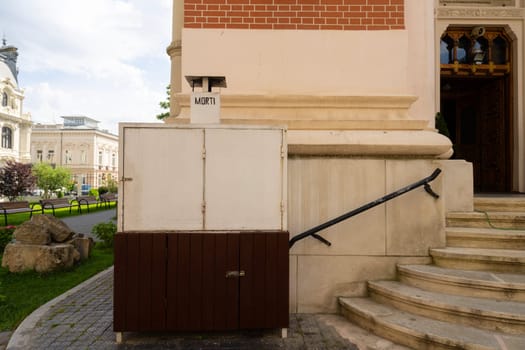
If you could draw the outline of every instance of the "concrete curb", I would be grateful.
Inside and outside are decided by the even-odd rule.
[[[111,267],[97,274],[62,294],[51,300],[34,311],[27,317],[24,320],[17,328],[12,335],[7,345],[6,350],[17,350],[28,349],[31,343],[29,343],[31,334],[37,323],[41,318],[51,307],[60,302],[69,296],[84,288],[85,286],[106,275],[113,272],[113,265]]]

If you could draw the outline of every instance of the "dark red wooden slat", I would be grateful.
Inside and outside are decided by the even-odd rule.
[[[189,269],[190,275],[189,274],[190,282],[188,286],[189,290],[189,303],[191,311],[189,312],[188,329],[193,330],[200,330],[201,326],[202,312],[203,314],[202,301],[203,294],[202,281],[203,278],[202,267],[203,254],[202,249],[203,233],[194,233],[190,235],[190,261]]]
[[[177,330],[177,287],[178,243],[178,234],[170,233],[167,236],[167,269],[166,274],[164,277],[166,281],[166,330]]]
[[[126,330],[126,301],[126,265],[127,245],[126,234],[122,233],[116,233],[114,240],[114,309],[113,330],[116,332],[122,332]]]
[[[215,267],[214,271],[215,293],[210,297],[213,299],[213,303],[215,307],[214,318],[214,330],[226,330],[227,328],[226,316],[228,311],[227,308],[227,282],[225,275],[227,268],[227,234],[216,234],[215,241]]]
[[[152,263],[152,257],[153,253],[152,248],[152,233],[136,233],[139,237],[139,253],[137,257],[138,259],[138,286],[139,290],[138,297],[139,302],[138,305],[138,309],[139,331],[152,331],[151,327],[152,319],[151,315],[152,301],[152,292],[151,290],[153,286],[151,277],[153,268]]]
[[[202,298],[202,330],[214,330],[214,321],[215,307],[214,303],[215,285],[214,273],[215,269],[215,257],[216,253],[215,249],[215,238],[216,234],[203,234],[203,261],[202,272],[203,282],[202,286],[203,292],[201,296]]]
[[[226,306],[227,310],[226,319],[226,325],[227,329],[239,329],[239,277],[226,279]],[[239,233],[229,233],[227,236],[227,271],[239,271]]]
[[[253,272],[253,293],[251,297],[254,301],[253,306],[253,327],[258,328],[263,328],[265,325],[265,314],[266,284],[266,280],[265,276],[266,272],[266,240],[265,233],[256,232],[258,233],[254,233],[254,245],[252,262]],[[248,297],[243,295],[242,297]]]
[[[177,308],[176,324],[177,330],[190,330],[189,323],[190,314],[192,306],[189,292],[190,278],[190,257],[191,259],[190,250],[190,235],[186,233],[178,233],[178,244],[176,281],[177,298],[176,302]]]
[[[277,306],[277,290],[278,286],[277,281],[277,233],[272,232],[270,233],[265,233],[266,243],[266,255],[265,280],[266,290],[264,303],[265,305],[265,315],[264,328],[273,328],[276,323],[277,314],[276,310]]]
[[[277,292],[277,313],[275,326],[281,328],[289,328],[289,232],[280,232],[277,236],[277,284],[276,288]]]
[[[160,233],[152,235],[152,251],[153,249],[151,276],[152,285],[151,296],[152,300],[151,311],[151,329],[154,331],[162,331],[166,330],[166,318],[167,314],[166,301],[166,287],[167,247],[166,234]]]
[[[129,233],[127,236],[128,243],[127,248],[127,262],[126,279],[127,283],[126,288],[126,327],[128,331],[139,331],[139,321],[138,306],[140,302],[139,296],[138,273],[139,268],[138,263],[139,262],[138,258],[140,253],[139,244],[139,235],[136,233]]]
[[[255,328],[256,326],[254,319],[254,304],[258,301],[252,297],[254,290],[254,280],[256,277],[254,273],[253,266],[254,236],[253,233],[240,233],[240,269],[245,271],[245,276],[240,279],[240,297],[239,304],[240,324],[240,328],[246,329]]]

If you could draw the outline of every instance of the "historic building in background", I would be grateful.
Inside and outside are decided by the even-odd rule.
[[[0,167],[4,164],[6,160],[12,160],[25,163],[30,162],[30,151],[31,119],[30,114],[23,112],[24,91],[19,87],[17,78],[18,74],[18,70],[16,65],[18,55],[17,48],[7,44],[4,38],[0,51],[0,126],[1,132],[0,155]]]
[[[108,180],[117,180],[118,172],[118,137],[98,127],[98,121],[85,116],[63,116],[63,124],[54,125],[44,124],[37,124],[33,125],[31,141],[31,159],[32,163],[45,162],[71,169],[73,179],[78,186],[79,193],[87,191],[91,188],[96,188],[107,184]]]

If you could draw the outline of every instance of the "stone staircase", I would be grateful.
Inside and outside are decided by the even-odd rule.
[[[525,197],[477,197],[474,201],[476,212],[456,212],[447,214],[447,248],[431,249],[430,254],[434,260],[434,265],[398,265],[398,281],[368,281],[368,297],[338,298],[342,313],[351,321],[376,334],[397,343],[416,349],[490,349],[525,350]]]

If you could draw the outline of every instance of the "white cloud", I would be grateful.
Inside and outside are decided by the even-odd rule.
[[[0,28],[5,34],[9,43],[19,48],[19,85],[26,90],[25,110],[31,113],[34,120],[49,122],[60,121],[59,116],[77,114],[86,115],[103,122],[103,126],[116,133],[115,121],[155,121],[155,115],[161,112],[158,103],[165,98],[165,87],[169,82],[169,58],[165,51],[171,39],[171,0],[89,0],[2,0],[2,10],[0,14]]]

